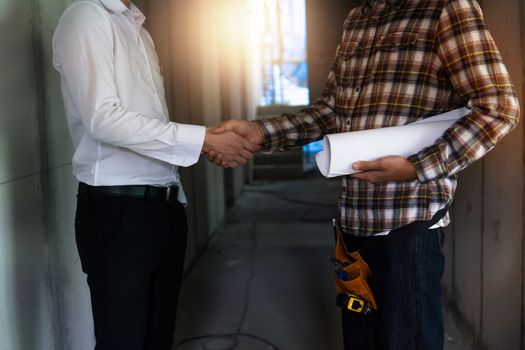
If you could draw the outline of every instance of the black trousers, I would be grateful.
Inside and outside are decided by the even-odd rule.
[[[110,197],[78,195],[75,225],[77,246],[83,270],[87,275],[87,281],[90,289],[96,340],[96,350],[171,350],[174,334],[177,302],[181,281],[186,247],[187,225],[185,210],[181,203],[119,197]]]

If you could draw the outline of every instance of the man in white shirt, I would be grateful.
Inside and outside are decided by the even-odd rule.
[[[69,128],[74,146],[73,173],[80,182],[75,225],[77,245],[82,265],[90,287],[97,349],[152,349],[156,350],[171,349],[175,325],[175,313],[185,252],[187,228],[183,204],[186,200],[180,182],[177,166],[191,166],[197,162],[201,153],[217,152],[224,155],[233,165],[245,164],[260,147],[231,132],[222,136],[212,133],[213,128],[170,122],[159,64],[152,39],[143,27],[145,16],[128,0],[83,0],[74,2],[65,10],[53,37],[54,65],[61,76],[61,86]]]

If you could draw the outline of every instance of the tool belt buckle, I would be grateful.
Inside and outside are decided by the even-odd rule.
[[[347,309],[358,313],[362,313],[365,309],[366,304],[364,300],[359,299],[353,296],[349,296],[348,304],[347,305]]]
[[[371,304],[367,300],[355,295],[348,293],[339,293],[336,299],[336,305],[344,309],[357,313],[364,315],[368,315],[372,313],[372,308]]]

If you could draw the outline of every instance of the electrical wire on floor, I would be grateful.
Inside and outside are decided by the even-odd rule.
[[[200,345],[202,350],[235,350],[239,344],[239,338],[248,338],[259,342],[266,345],[268,350],[279,350],[276,345],[265,339],[256,335],[245,333],[242,331],[248,311],[249,303],[251,292],[252,283],[255,276],[254,266],[255,252],[257,247],[258,241],[256,233],[257,219],[257,201],[255,201],[254,216],[251,223],[250,234],[251,242],[249,256],[249,276],[246,283],[242,314],[237,328],[235,333],[202,335],[182,340],[175,345],[175,350],[186,344],[198,341],[203,341]],[[221,341],[228,343],[225,345],[219,345],[223,347],[211,347],[214,342],[219,342]],[[238,349],[242,350],[246,349]]]

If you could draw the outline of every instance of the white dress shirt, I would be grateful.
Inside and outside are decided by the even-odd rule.
[[[205,127],[170,122],[159,64],[152,39],[142,26],[146,18],[134,4],[128,8],[119,0],[77,0],[66,10],[59,23],[53,38],[53,62],[61,77],[61,85],[69,129],[75,149],[73,160],[73,172],[79,181],[95,186],[128,185],[144,184],[164,186],[179,183],[178,166],[189,166],[198,162],[205,136]]]

